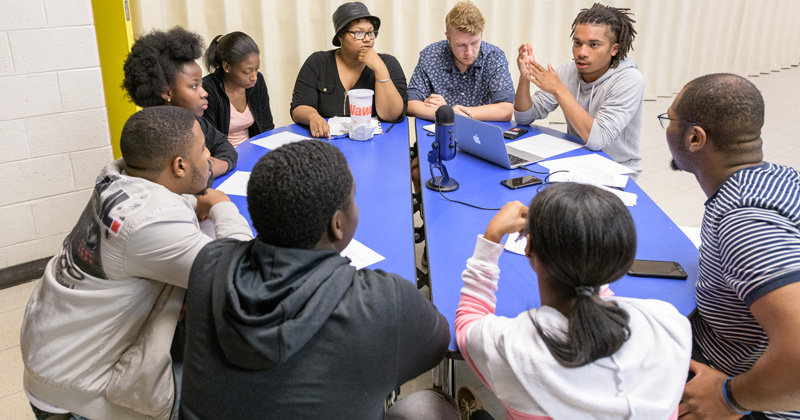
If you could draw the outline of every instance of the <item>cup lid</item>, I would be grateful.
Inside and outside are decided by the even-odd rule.
[[[349,91],[348,92],[348,96],[355,97],[370,97],[374,95],[374,91],[370,89],[353,89]]]

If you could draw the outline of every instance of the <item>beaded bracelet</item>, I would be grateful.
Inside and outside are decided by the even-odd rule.
[[[387,79],[376,80],[376,82],[381,83],[387,82],[391,80],[391,78],[385,78]]]
[[[723,382],[723,392],[725,399],[729,406],[737,413],[741,415],[746,415],[751,414],[752,410],[747,410],[738,403],[733,396],[731,383],[733,378],[733,375]]]

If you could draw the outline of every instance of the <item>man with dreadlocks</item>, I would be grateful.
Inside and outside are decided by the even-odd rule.
[[[590,150],[602,150],[617,162],[635,171],[634,177],[641,173],[639,150],[643,105],[644,80],[635,62],[627,57],[636,34],[629,9],[606,6],[596,3],[591,8],[581,10],[572,25],[572,50],[574,61],[568,62],[555,69],[549,63],[546,68],[535,60],[530,43],[521,44],[517,61],[520,72],[520,77],[514,104],[515,121],[519,124],[529,124],[546,116],[560,105],[566,118],[569,134],[580,137]],[[532,82],[539,89],[532,96],[529,89]]]

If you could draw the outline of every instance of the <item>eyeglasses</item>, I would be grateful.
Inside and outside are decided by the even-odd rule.
[[[699,124],[689,121],[670,118],[668,117],[668,113],[665,112],[657,116],[658,119],[662,128],[666,129],[669,124],[669,122],[665,123],[665,120],[671,121],[682,122],[691,125],[697,125]]]
[[[362,40],[366,37],[364,36],[368,36],[373,40],[377,38],[379,32],[378,30],[375,30],[366,32],[362,31],[344,31],[351,34],[352,34],[356,40]]]

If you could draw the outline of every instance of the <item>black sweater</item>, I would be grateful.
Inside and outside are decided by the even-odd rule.
[[[197,117],[197,120],[200,125],[205,137],[206,146],[209,151],[211,156],[217,159],[222,160],[228,163],[228,169],[226,173],[231,172],[236,166],[238,158],[238,153],[230,142],[225,134],[217,130],[202,117]],[[214,180],[209,179],[209,184]]]
[[[347,91],[340,81],[335,55],[335,50],[315,52],[309,57],[299,71],[293,92],[290,115],[297,106],[306,105],[316,109],[322,118],[328,118],[336,116],[349,116],[349,104],[346,97]],[[407,106],[407,82],[400,64],[395,57],[388,54],[378,54],[382,61],[386,64],[391,80],[403,100],[403,110],[398,119],[385,122],[393,123],[401,121],[405,118]],[[375,89],[376,82],[375,73],[366,65],[359,78],[351,89]],[[373,94],[372,117],[378,117]]]
[[[220,68],[216,72],[206,75],[203,79],[203,88],[208,92],[208,107],[202,117],[223,134],[228,135],[230,123],[230,101],[225,91],[221,72]],[[254,118],[254,124],[249,127],[249,137],[253,137],[263,132],[274,129],[273,117],[270,110],[268,90],[262,73],[258,72],[256,85],[246,90],[247,103]]]

